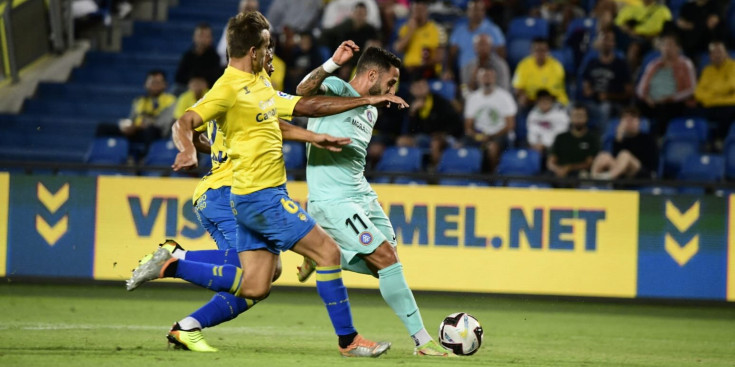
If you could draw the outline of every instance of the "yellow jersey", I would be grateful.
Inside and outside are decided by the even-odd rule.
[[[194,92],[189,90],[178,97],[175,107],[173,115],[174,119],[179,119],[185,112],[190,106],[197,102],[196,96],[195,96]],[[207,89],[203,92],[205,93],[209,90]]]
[[[423,51],[426,50],[430,53],[429,58],[433,60],[438,48],[442,45],[446,43],[446,34],[442,27],[431,21],[429,21],[415,30],[404,54],[403,65],[407,67],[416,67],[422,65]],[[408,27],[405,23],[399,30],[399,37],[404,36],[408,31]]]
[[[277,186],[285,182],[285,167],[282,154],[282,138],[278,124],[278,117],[290,121],[295,105],[302,98],[273,90],[266,73],[255,75],[229,67],[213,87],[202,99],[189,109],[198,114],[206,123],[196,130],[203,132],[205,128],[211,148],[212,169],[204,176],[196,188],[193,197],[194,202],[209,189],[215,189],[225,186],[232,186],[232,193],[243,195],[266,188]]]
[[[534,56],[528,56],[519,63],[516,69],[512,82],[512,86],[517,89],[523,90],[531,100],[535,100],[537,91],[543,89],[548,90],[562,105],[567,105],[569,101],[565,88],[565,73],[562,65],[554,58],[549,56],[543,66],[538,66],[535,60]]]

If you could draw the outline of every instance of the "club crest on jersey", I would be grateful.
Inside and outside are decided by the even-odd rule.
[[[366,231],[364,232],[362,232],[359,236],[359,240],[363,245],[367,245],[371,244],[373,240],[373,236],[370,232]]]
[[[366,116],[368,121],[368,122],[372,123],[374,118],[372,110],[367,110]]]
[[[243,86],[243,91],[247,94],[251,93],[250,92],[249,88],[246,86],[244,88]]]

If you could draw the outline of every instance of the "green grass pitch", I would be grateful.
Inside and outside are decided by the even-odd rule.
[[[735,308],[730,305],[707,306],[624,304],[589,301],[507,298],[485,296],[416,294],[428,330],[434,335],[443,316],[456,311],[465,311],[477,316],[485,330],[485,342],[475,356],[447,359],[420,358],[412,355],[413,344],[401,324],[376,291],[351,292],[354,321],[359,331],[370,338],[393,341],[393,348],[379,359],[348,360],[339,356],[336,349],[336,339],[320,300],[313,289],[275,289],[270,298],[239,318],[218,327],[205,330],[205,337],[221,352],[208,354],[168,350],[164,337],[171,324],[195,309],[212,296],[210,292],[192,287],[159,287],[146,285],[131,293],[125,291],[123,285],[31,285],[12,283],[0,284],[0,366],[136,366],[329,366],[340,364],[355,366],[705,366],[735,366]]]

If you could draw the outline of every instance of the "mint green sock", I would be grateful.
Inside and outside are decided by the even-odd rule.
[[[410,335],[414,335],[425,328],[419,310],[412,292],[408,286],[404,276],[402,264],[399,262],[378,271],[380,292],[386,302],[393,310],[404,324]]]

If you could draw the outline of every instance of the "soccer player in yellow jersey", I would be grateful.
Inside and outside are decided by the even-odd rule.
[[[216,120],[224,132],[228,155],[233,165],[231,205],[237,220],[237,248],[242,269],[228,264],[219,266],[173,258],[169,251],[162,248],[155,252],[151,260],[137,268],[128,282],[128,289],[132,290],[144,282],[161,277],[177,277],[216,291],[225,291],[247,299],[260,300],[268,295],[280,251],[290,250],[315,260],[317,267],[317,291],[324,302],[338,338],[339,350],[343,356],[372,357],[381,355],[390,348],[390,343],[369,341],[358,334],[353,325],[347,291],[342,282],[339,250],[336,244],[307,213],[289,198],[285,188],[286,175],[281,147],[283,136],[279,127],[274,99],[275,92],[264,69],[266,51],[270,37],[268,21],[258,12],[240,13],[229,20],[227,28],[228,51],[231,57],[228,67],[206,96],[179,119],[178,142],[182,144],[182,152],[176,158],[175,167],[192,167],[197,163],[192,130],[207,121]]]
[[[229,264],[240,266],[236,248],[236,233],[237,223],[230,207],[230,186],[232,182],[232,164],[228,158],[224,142],[224,134],[214,120],[197,127],[193,140],[198,151],[210,154],[213,168],[204,176],[195,190],[193,197],[195,212],[201,224],[210,234],[220,250],[185,251],[176,241],[168,240],[161,246],[169,250],[173,256],[181,259],[220,265]],[[201,352],[212,352],[217,350],[209,345],[203,337],[201,332],[203,328],[212,327],[232,319],[249,309],[256,302],[237,297],[227,292],[218,292],[209,302],[190,315],[175,323],[167,336],[168,340],[178,348]],[[400,106],[406,104],[400,97],[390,96],[384,98],[375,96],[346,98],[321,96],[303,97],[277,92],[274,98],[279,118],[288,119],[293,115],[300,116],[324,116],[343,112],[362,105],[392,102]],[[278,123],[283,135],[298,140],[307,141],[314,146],[336,152],[342,149],[338,146],[349,143],[351,139],[337,138],[323,134],[317,134],[282,121]],[[266,55],[266,70],[269,75],[274,72],[272,43]],[[278,262],[273,281],[277,279],[282,269]],[[179,124],[174,124],[173,129],[176,137]],[[151,255],[147,255],[140,263],[148,261]]]

